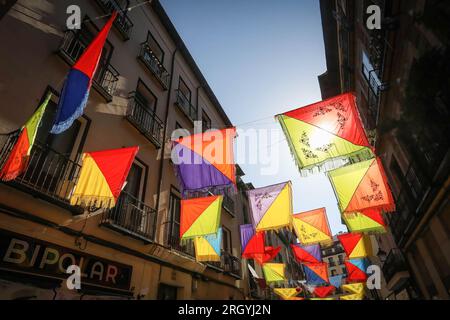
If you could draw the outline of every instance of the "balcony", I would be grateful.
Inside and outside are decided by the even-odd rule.
[[[227,252],[222,250],[221,253],[221,261],[213,262],[208,262],[207,264],[211,267],[217,270],[234,277],[238,279],[241,279],[241,260]]]
[[[35,142],[31,152],[27,168],[24,173],[12,181],[5,183],[34,197],[42,199],[65,209],[76,215],[81,214],[85,211],[80,206],[72,206],[69,201],[72,192],[80,173],[81,166],[67,157],[66,155],[61,154],[47,146]],[[0,165],[4,165],[19,135],[19,131],[8,135],[0,135]]]
[[[130,35],[134,25],[130,18],[125,14],[129,11],[124,10],[115,0],[96,0],[96,2],[105,14],[113,13],[112,12],[117,10],[118,15],[114,23],[114,27],[119,31],[124,40],[130,40]]]
[[[225,194],[223,198],[223,200],[222,205],[225,210],[234,217],[235,215],[235,208],[234,201],[229,195]]]
[[[430,203],[438,192],[449,173],[450,168],[448,135],[444,134],[442,141],[431,142],[422,135],[412,146],[421,154],[413,153],[410,161],[410,165],[402,180],[401,187],[399,194],[396,198],[396,205],[397,211],[394,215],[389,215],[389,225],[397,244],[401,248],[407,241],[427,210]]]
[[[189,99],[185,97],[185,95],[179,90],[177,90],[177,97],[176,104],[187,117],[193,122],[198,120],[198,109],[190,103]]]
[[[153,52],[147,43],[148,42],[141,43],[141,49],[138,58],[150,71],[162,87],[163,89],[167,90],[169,87],[170,75]]]
[[[195,257],[195,252],[194,245],[192,240],[182,241],[180,240],[180,236],[178,232],[171,232],[169,231],[166,244],[172,249],[187,255],[191,257]],[[167,223],[167,227],[170,231],[171,227],[171,222]]]
[[[109,102],[111,102],[117,88],[117,84],[120,76],[117,70],[115,70],[113,66],[108,63],[100,62],[96,72],[93,77],[93,87]],[[59,49],[59,54],[68,64],[72,66],[82,54],[87,46],[88,45],[81,41],[76,32],[71,31],[67,31],[64,36],[63,42]]]
[[[383,265],[382,270],[387,284],[390,289],[395,291],[399,285],[401,285],[405,280],[409,278],[409,275],[407,267],[406,262],[400,250],[396,249],[392,249],[388,255]]]
[[[114,208],[104,212],[100,225],[111,229],[120,233],[142,241],[147,244],[153,242],[155,238],[157,218],[156,210],[150,207],[141,201],[130,195],[124,192],[122,192]]]
[[[163,141],[163,133],[164,125],[162,121],[157,116],[154,112],[150,110],[148,106],[140,99],[138,97],[134,91],[130,95],[128,108],[126,116],[127,120],[132,124],[148,139],[154,144],[157,149],[161,148]]]

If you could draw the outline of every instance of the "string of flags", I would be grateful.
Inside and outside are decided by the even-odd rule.
[[[243,259],[253,260],[262,268],[263,278],[259,277],[253,267],[248,265],[253,278],[263,287],[273,288],[275,294],[285,300],[305,300],[309,294],[309,300],[332,300],[337,290],[343,290],[340,300],[362,300],[365,296],[368,260],[373,254],[369,235],[387,232],[383,214],[395,211],[395,204],[384,170],[381,159],[376,156],[376,150],[369,143],[359,115],[355,96],[350,92],[275,116],[282,128],[301,177],[325,171],[334,190],[340,212],[349,232],[336,237],[345,250],[347,276],[339,275],[330,277],[327,263],[323,261],[322,250],[333,243],[334,239],[330,229],[325,207],[294,214],[292,183],[288,181],[246,191],[250,210],[251,224],[240,225],[241,253]],[[220,262],[223,231],[220,227],[223,198],[227,192],[236,192],[236,166],[233,153],[236,127],[219,130],[211,130],[172,141],[173,168],[181,189],[182,196],[180,212],[180,242],[193,241],[196,260],[200,262]],[[72,205],[108,209],[114,207],[125,185],[132,164],[139,150],[139,146],[125,148],[83,153],[81,169],[69,200]],[[104,45],[117,14],[115,11],[104,26],[71,68],[65,81],[51,133],[59,134],[70,128],[74,121],[83,114],[88,99],[93,77],[97,69]],[[13,147],[0,169],[0,180],[11,181],[20,176],[27,168],[31,151],[44,113],[51,98],[50,93],[34,114],[21,129]],[[300,265],[306,278],[303,288],[277,288],[273,286],[290,284],[299,279],[287,279],[285,263],[273,262],[283,248],[265,245],[266,238],[269,233],[277,233]],[[297,242],[291,243],[282,233],[286,230],[295,234]]]

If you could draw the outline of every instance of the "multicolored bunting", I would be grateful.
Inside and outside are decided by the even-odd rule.
[[[356,105],[356,99],[353,94],[348,93],[276,116],[277,117],[287,138],[291,151],[302,175],[336,169],[350,162],[363,161],[374,157],[373,152],[361,123]]]
[[[265,232],[257,232],[256,234],[253,225],[240,225],[241,236],[242,252],[242,257],[246,259],[254,259],[258,264],[262,265],[274,259],[281,249],[281,247],[274,248],[269,246],[265,246]]]
[[[378,158],[358,163],[329,172],[328,176],[332,184],[338,199],[340,209],[342,213],[364,212],[369,209],[387,212],[391,212],[395,211],[395,205],[391,191],[389,187],[380,158]]]
[[[205,237],[196,237],[194,240],[194,244],[196,259],[196,261],[201,262],[214,262],[221,261],[221,254],[222,232],[222,228],[219,228],[216,234],[204,236]]]
[[[314,291],[314,293],[317,297],[321,298],[325,298],[332,294],[336,289],[334,286],[325,286],[321,287],[316,287]]]
[[[220,222],[220,218],[223,196],[209,196],[211,197],[198,198],[183,200],[181,200],[180,232],[181,240],[193,239],[193,238],[216,234],[218,231]]]
[[[350,232],[355,233],[386,233],[386,224],[381,213],[378,210],[368,209],[363,212],[349,213],[343,213],[342,217]]]
[[[279,184],[247,191],[252,213],[252,221],[256,231],[278,230],[287,227],[291,225],[292,209],[292,195],[291,182],[287,182]]]
[[[117,12],[114,12],[108,21],[95,38],[85,50],[81,56],[71,69],[66,79],[58,105],[55,121],[51,133],[56,134],[60,134],[69,128],[77,118],[81,116],[87,103],[94,76],[96,71],[102,54],[103,48],[113,23],[117,16]]]
[[[172,159],[177,177],[184,195],[201,191],[210,191],[214,189],[218,191],[231,188],[236,184],[236,170],[234,160],[233,142],[236,135],[236,128],[228,128],[221,130],[209,131],[181,138],[173,142]]]
[[[304,264],[304,269],[306,276],[308,284],[313,285],[325,285],[329,283],[328,272],[328,265],[325,263],[315,263],[313,264]]]
[[[110,208],[114,207],[124,185],[129,172],[136,155],[139,151],[139,147],[125,148],[94,152],[84,153],[83,156],[81,172],[70,200],[71,205],[79,205],[88,207],[105,208]]]
[[[343,277],[345,277],[341,274],[342,275],[338,275],[330,277],[329,278],[329,283],[337,289],[341,287],[342,285]]]
[[[351,260],[345,261],[345,266],[347,270],[347,282],[351,283],[356,282],[364,282],[367,280],[367,276],[366,272],[368,265],[368,263],[366,259],[349,259]]]
[[[337,236],[342,245],[344,250],[346,254],[349,259],[358,259],[373,256],[373,252],[372,247],[370,236],[357,233],[348,233],[346,234],[342,234]]]
[[[365,283],[350,283],[352,284],[348,284],[342,285],[342,290],[344,290],[344,292],[355,294],[364,294],[365,287]]]
[[[266,283],[283,282],[286,280],[284,271],[285,269],[285,265],[281,263],[267,263],[263,265],[263,269],[264,277],[266,281]]]
[[[292,244],[291,247],[292,249],[297,262],[302,263],[322,263],[321,249],[320,245],[316,244],[318,245],[303,246],[299,244]]]
[[[33,115],[22,128],[19,136],[7,159],[2,167],[0,171],[0,180],[5,181],[9,181],[13,180],[22,174],[27,168],[32,147],[33,147],[38,129],[47,106],[53,94],[49,93],[46,98]]]
[[[346,295],[340,296],[339,300],[363,300],[364,298],[364,294],[349,294],[351,295]]]
[[[314,210],[294,215],[293,220],[294,229],[299,240],[303,245],[317,244],[319,243],[324,244],[328,244],[332,242],[332,236],[327,217],[325,208],[323,208]]]
[[[284,300],[291,300],[296,297],[299,293],[296,288],[275,288],[274,291],[274,293]]]

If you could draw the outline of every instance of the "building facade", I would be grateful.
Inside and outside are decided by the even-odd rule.
[[[449,162],[449,109],[450,104],[447,73],[449,69],[449,3],[444,1],[422,0],[367,0],[363,1],[341,0],[321,0],[321,9],[328,71],[319,77],[323,97],[326,98],[338,93],[352,91],[356,93],[361,117],[367,133],[383,162],[396,203],[397,212],[385,216],[389,230],[388,234],[377,236],[379,246],[377,263],[381,264],[384,275],[382,289],[378,293],[381,299],[448,299],[450,286],[450,249]],[[381,29],[370,30],[366,23],[372,12],[367,13],[367,7],[377,5],[381,13]]]
[[[170,158],[171,136],[174,129],[184,129],[186,133],[194,133],[194,121],[201,122],[203,129],[231,127],[231,123],[176,30],[159,2],[107,0],[51,1],[20,1],[7,1],[0,21],[0,36],[6,44],[0,48],[0,90],[3,101],[0,108],[0,163],[5,160],[17,136],[17,131],[33,113],[49,91],[53,96],[42,121],[26,172],[14,181],[0,184],[0,298],[7,299],[181,299],[251,299],[248,267],[240,258],[239,225],[248,222],[248,208],[245,193],[248,187],[240,178],[245,174],[237,167],[238,192],[224,196],[221,218],[223,232],[222,262],[200,263],[195,260],[192,243],[179,243],[181,195]],[[68,200],[79,173],[82,152],[120,148],[139,145],[140,149],[117,204],[112,210],[102,211],[92,207],[87,210],[70,204]],[[68,70],[106,20],[111,8],[121,11],[110,33],[102,55],[85,112],[70,129],[59,135],[49,134],[63,82]],[[66,267],[74,262],[82,268],[81,290],[68,290],[65,285]],[[66,30],[67,6],[77,4],[82,10],[83,23],[80,30]]]

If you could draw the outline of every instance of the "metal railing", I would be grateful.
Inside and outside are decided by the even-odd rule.
[[[187,97],[179,90],[177,90],[177,98],[176,103],[181,110],[186,114],[191,121],[197,121],[198,119],[198,110],[196,106],[192,105]]]
[[[109,227],[117,231],[135,238],[143,240],[146,242],[151,242],[155,240],[157,217],[156,210],[152,208],[136,198],[125,192],[122,192],[114,208],[105,211],[102,217],[101,225]]]
[[[163,130],[164,126],[163,121],[158,118],[154,111],[150,110],[148,106],[137,96],[135,92],[130,93],[129,102],[126,118],[145,136],[158,148],[162,147],[163,134]]]
[[[408,271],[407,270],[406,262],[403,255],[399,249],[392,249],[389,253],[382,267],[382,269],[386,282],[389,283],[392,279],[396,273],[404,271]]]
[[[223,202],[222,204],[223,208],[229,212],[230,214],[234,216],[235,214],[234,209],[235,211],[235,206],[234,201],[229,195],[225,194],[223,198]]]
[[[221,251],[221,260],[216,262],[208,262],[209,265],[223,271],[224,273],[229,274],[236,277],[241,278],[241,260],[230,253],[226,251],[222,250]]]
[[[38,142],[35,142],[32,148],[25,171],[19,177],[7,183],[28,193],[54,203],[74,212],[80,213],[80,208],[76,206],[71,206],[69,200],[80,173],[81,167],[77,162],[72,160],[66,155],[61,154],[49,147],[45,146]],[[19,132],[8,135],[4,135],[0,141],[2,144],[0,154],[0,165],[4,164],[17,140]]]
[[[169,87],[170,75],[153,52],[147,42],[143,42],[141,46],[139,58],[151,72],[159,82],[166,91]]]
[[[179,233],[174,231],[179,229],[173,227],[175,223],[171,222],[167,222],[166,225],[167,230],[166,245],[170,247],[170,248],[179,252],[181,252],[188,255],[192,257],[195,257],[195,252],[193,240],[190,240],[182,241],[181,242]]]
[[[119,31],[125,40],[128,40],[134,25],[132,21],[127,14],[126,8],[122,8],[115,0],[95,0],[105,13],[110,13],[114,11],[118,11],[118,15],[114,23],[114,25]]]
[[[95,88],[101,92],[109,101],[116,91],[120,75],[116,69],[111,65],[102,61],[100,61],[99,65],[93,77],[94,82],[93,83]],[[76,32],[69,30],[65,32],[62,44],[59,49],[60,52],[65,60],[71,65],[75,63],[87,47],[87,44],[83,42]]]

